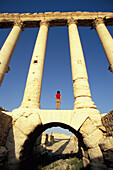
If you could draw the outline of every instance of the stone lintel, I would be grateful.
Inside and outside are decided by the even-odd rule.
[[[23,14],[15,13],[1,13],[0,16],[0,28],[9,28],[13,27],[14,24],[16,20],[20,19],[23,23],[25,28],[38,27],[39,27],[40,23],[40,21],[45,19],[45,20],[49,22],[50,26],[50,27],[61,26],[67,26],[67,24],[68,20],[72,18],[75,20],[77,20],[77,25],[85,27],[92,26],[92,22],[97,18],[103,18],[106,25],[107,26],[112,26],[113,24],[113,13],[109,12],[85,12],[78,11],[74,12],[54,12],[36,13],[32,13],[34,14],[28,13],[21,13]]]
[[[84,122],[88,117],[88,113],[81,109],[80,113],[78,110],[39,110],[39,115],[41,119],[42,123],[42,124],[55,123],[62,123],[70,126],[76,130],[77,132],[78,130],[82,125]]]

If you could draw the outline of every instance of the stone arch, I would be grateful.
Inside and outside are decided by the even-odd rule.
[[[25,142],[23,146],[23,148],[20,152],[20,169],[24,169],[23,170],[26,168],[28,169],[31,165],[31,163],[33,163],[30,158],[32,157],[32,150],[35,142],[38,136],[42,134],[42,132],[43,132],[47,129],[53,127],[57,127],[57,126],[62,128],[67,129],[70,131],[78,138],[79,142],[78,141],[79,145],[79,154],[81,159],[82,153],[81,147],[83,147],[84,149],[85,146],[82,139],[82,136],[79,131],[77,131],[70,126],[60,122],[61,123],[57,122],[51,122],[53,123],[49,123],[42,125],[38,125],[34,130],[34,131],[29,134],[28,137]]]
[[[103,148],[104,144],[106,147],[106,141],[110,142],[111,138],[107,138],[105,137],[106,131],[101,122],[101,115],[97,113],[93,114],[91,113],[91,109],[87,117],[82,123],[76,131],[76,126],[75,126],[74,127],[72,122],[75,122],[75,125],[77,120],[74,118],[77,116],[74,116],[70,119],[73,120],[69,124],[65,122],[65,124],[60,118],[58,122],[58,120],[45,123],[42,119],[40,110],[38,109],[31,109],[25,108],[27,109],[17,109],[12,112],[12,116],[13,120],[12,122],[12,126],[9,131],[6,142],[6,147],[8,151],[8,156],[7,158],[8,162],[6,162],[6,168],[8,165],[8,169],[12,169],[12,167],[16,169],[20,166],[22,162],[21,160],[23,159],[31,153],[33,145],[36,140],[37,136],[38,136],[44,131],[48,128],[55,126],[60,126],[60,127],[68,129],[78,137],[80,142],[80,148],[82,152],[82,156],[84,165],[86,168],[89,164],[93,167],[106,168],[106,163],[104,162],[103,155]],[[110,144],[109,147],[113,147]],[[81,114],[83,113],[82,111]]]
[[[8,149],[9,154],[8,157],[8,166],[14,166],[15,161],[15,165],[20,164],[20,160],[24,159],[26,157],[31,153],[33,145],[39,135],[48,128],[55,126],[60,126],[60,127],[68,129],[77,136],[79,140],[81,145],[80,147],[82,151],[84,164],[86,166],[91,162],[89,161],[98,157],[100,158],[100,156],[103,164],[103,156],[99,146],[99,141],[103,138],[103,134],[99,127],[101,124],[101,115],[97,113],[95,116],[95,114],[91,114],[91,109],[89,115],[87,112],[86,115],[87,115],[83,121],[78,124],[80,126],[76,126],[77,122],[79,121],[81,116],[83,117],[84,110],[80,111],[80,115],[77,111],[77,115],[74,110],[72,110],[72,114],[70,110],[69,112],[71,116],[70,117],[70,124],[69,122],[69,118],[67,114],[66,113],[66,121],[63,121],[64,119],[63,114],[63,110],[62,112],[61,110],[62,114],[58,111],[61,116],[61,117],[59,116],[59,119],[56,119],[52,113],[57,111],[49,111],[49,118],[51,117],[51,121],[48,122],[49,119],[45,119],[43,121],[43,117],[47,116],[47,110],[43,116],[44,111],[45,110],[25,108],[27,109],[17,109],[12,112],[13,121],[13,125],[9,132],[7,139],[6,145]],[[10,148],[10,142],[11,138],[14,138],[13,148],[13,152]],[[59,114],[55,114],[55,116],[57,115],[58,118],[58,115]],[[96,153],[95,155],[94,157],[94,153]],[[63,119],[61,119],[62,116],[63,118]],[[78,119],[77,117],[78,114]]]

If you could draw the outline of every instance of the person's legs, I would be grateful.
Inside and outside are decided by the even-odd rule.
[[[56,102],[56,111],[57,109],[58,105],[57,107],[58,103],[57,105],[57,99]]]
[[[60,100],[58,103],[58,110],[60,110]]]
[[[60,100],[58,98],[56,101],[56,110],[60,110]]]

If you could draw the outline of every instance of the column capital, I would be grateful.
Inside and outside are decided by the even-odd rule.
[[[77,20],[73,18],[71,18],[67,20],[68,27],[70,24],[77,24]]]
[[[14,26],[19,26],[22,30],[23,32],[24,28],[24,25],[22,21],[21,20],[17,20],[14,22]]]
[[[40,26],[45,25],[49,28],[49,22],[44,20],[43,19],[40,23]]]
[[[110,64],[108,68],[109,71],[113,73],[113,64]]]
[[[100,17],[96,18],[93,22],[93,26],[94,30],[99,24],[104,24],[104,22],[103,18]]]

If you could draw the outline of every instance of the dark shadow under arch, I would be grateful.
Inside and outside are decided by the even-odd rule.
[[[25,169],[30,170],[32,166],[32,170],[35,170],[35,164],[34,166],[35,162],[33,156],[33,151],[32,153],[34,144],[35,143],[37,138],[47,129],[53,127],[60,127],[66,129],[67,129],[73,133],[78,139],[79,147],[79,154],[78,152],[79,158],[83,158],[82,157],[81,147],[85,147],[83,142],[82,135],[78,132],[80,131],[77,131],[70,126],[63,123],[55,122],[51,123],[50,123],[43,125],[42,124],[37,126],[34,130],[34,131],[29,134],[28,137],[23,146],[23,150],[21,150],[20,163],[20,169],[23,170]]]

